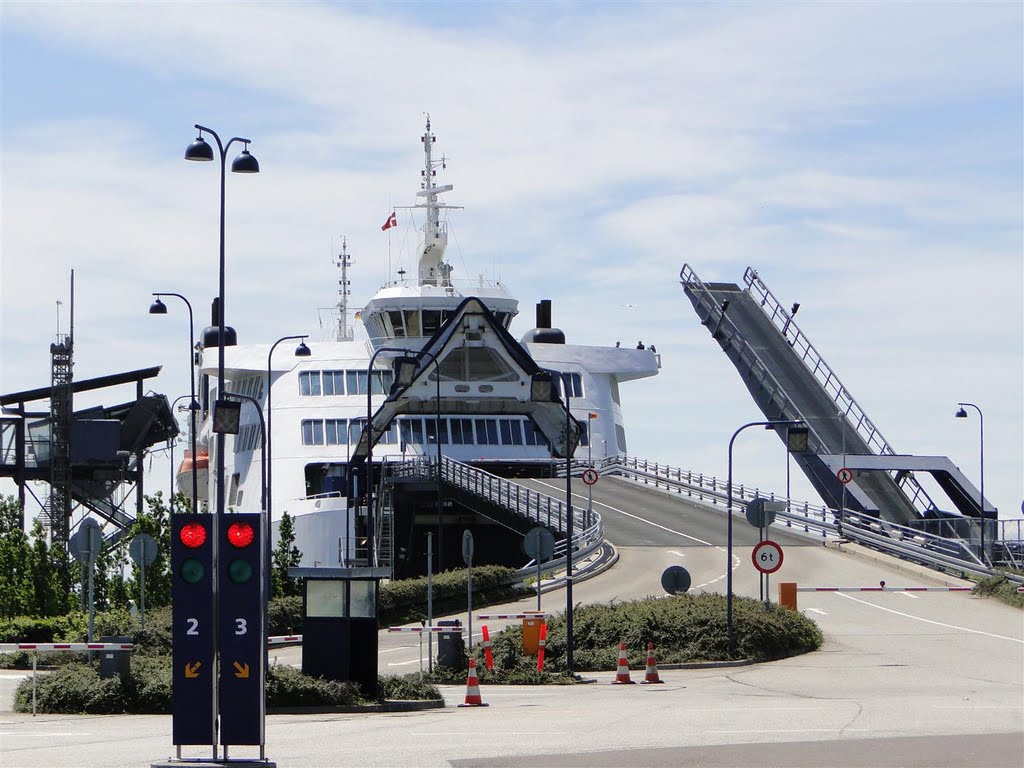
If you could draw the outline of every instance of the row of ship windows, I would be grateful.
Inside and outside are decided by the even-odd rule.
[[[486,418],[441,418],[440,423],[440,444],[467,445],[514,445],[545,446],[547,442],[541,432],[529,420]],[[366,419],[308,419],[302,421],[302,444],[309,446],[357,444]],[[412,418],[394,420],[378,443],[388,445],[437,445],[437,421],[433,418]],[[578,422],[581,430],[580,446],[589,445],[588,423]]]
[[[329,396],[366,395],[368,378],[366,370],[317,370],[299,372],[299,388],[301,396]],[[387,370],[373,371],[368,383],[374,394],[384,394],[390,391],[393,381],[393,372]],[[561,373],[560,395],[566,388],[571,397],[578,398],[584,396],[582,378],[580,373]]]
[[[385,329],[388,334],[394,337],[412,337],[431,336],[436,333],[453,312],[446,310],[393,310],[385,313]],[[509,313],[495,312],[495,318],[503,328],[508,328],[512,318]]]

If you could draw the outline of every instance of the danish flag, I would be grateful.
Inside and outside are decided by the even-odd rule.
[[[381,229],[384,231],[397,226],[397,220],[396,213],[393,211]]]

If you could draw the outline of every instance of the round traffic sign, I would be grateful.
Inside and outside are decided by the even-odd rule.
[[[598,472],[592,468],[588,468],[583,472],[582,477],[584,483],[588,485],[593,485],[597,483],[599,478]]]
[[[526,555],[537,561],[549,560],[553,554],[555,540],[553,534],[547,529],[541,526],[532,529],[526,534],[523,544],[523,548]]]
[[[661,577],[661,583],[664,590],[670,594],[675,594],[688,591],[691,585],[691,577],[688,571],[680,565],[670,565],[663,573]]]
[[[129,553],[131,558],[136,564],[145,565],[152,565],[156,558],[157,554],[157,543],[153,537],[144,533],[135,536],[129,543]]]
[[[781,546],[776,542],[769,540],[764,540],[754,547],[752,554],[752,561],[756,569],[763,573],[770,574],[779,570],[783,563],[784,556]]]
[[[847,484],[852,481],[853,477],[853,473],[851,469],[844,467],[839,470],[836,475],[838,480],[843,484]]]

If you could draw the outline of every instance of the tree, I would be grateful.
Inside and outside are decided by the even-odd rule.
[[[301,561],[301,552],[294,545],[296,537],[293,518],[285,511],[278,527],[279,541],[272,554],[272,572],[271,579],[273,596],[297,596],[301,594],[301,583],[299,579],[289,578],[287,572],[290,567],[297,567]]]
[[[0,617],[10,617],[29,613],[33,602],[33,590],[31,564],[32,549],[28,539],[20,525],[21,508],[14,496],[9,497],[0,497]]]

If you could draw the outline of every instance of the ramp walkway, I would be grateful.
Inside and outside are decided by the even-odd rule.
[[[800,419],[810,427],[809,452],[793,456],[828,507],[855,511],[903,525],[911,524],[939,508],[909,470],[855,470],[853,480],[844,486],[836,477],[833,456],[897,454],[828,364],[754,270],[747,268],[743,284],[703,282],[688,264],[681,269],[680,281],[700,320],[733,363],[754,400],[767,419]],[[960,475],[960,489],[950,495],[961,514],[980,516],[984,502],[974,488]],[[949,485],[948,473],[941,480]]]

